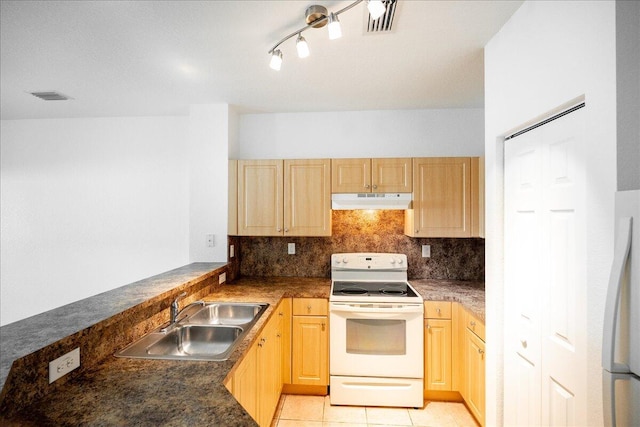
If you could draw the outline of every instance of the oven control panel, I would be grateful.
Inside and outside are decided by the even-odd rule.
[[[407,257],[405,254],[391,253],[339,253],[337,254],[332,254],[331,261],[331,269],[366,270],[407,270]]]

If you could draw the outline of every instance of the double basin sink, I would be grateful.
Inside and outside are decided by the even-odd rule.
[[[176,322],[164,325],[139,339],[117,353],[116,357],[122,357],[148,359],[222,361],[227,359],[236,346],[249,331],[267,308],[269,304],[257,303],[210,302],[198,301],[187,306],[178,314]]]

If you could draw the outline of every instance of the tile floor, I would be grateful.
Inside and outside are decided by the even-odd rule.
[[[314,396],[282,395],[271,427],[390,427],[405,426],[438,427],[479,427],[463,403],[447,402],[425,401],[425,406],[420,409],[338,406],[331,406],[329,396]]]

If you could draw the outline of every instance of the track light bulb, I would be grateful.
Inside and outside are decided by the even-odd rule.
[[[273,51],[270,63],[270,68],[274,69],[272,70],[280,71],[282,63],[282,53],[279,49],[275,49],[277,50]]]
[[[371,19],[375,20],[382,16],[385,12],[386,8],[383,1],[381,0],[368,0],[367,8],[368,8]]]
[[[337,16],[333,13],[331,13],[329,17],[328,31],[329,33],[329,39],[334,40],[339,38],[343,35],[342,34],[340,23]]]
[[[296,47],[299,58],[304,58],[308,57],[310,53],[308,45],[304,37],[302,37],[299,33],[296,43]]]

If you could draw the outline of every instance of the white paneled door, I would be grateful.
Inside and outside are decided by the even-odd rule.
[[[522,426],[587,426],[586,413],[587,304],[586,269],[586,179],[583,149],[583,108],[505,142],[505,344],[505,425]]]

